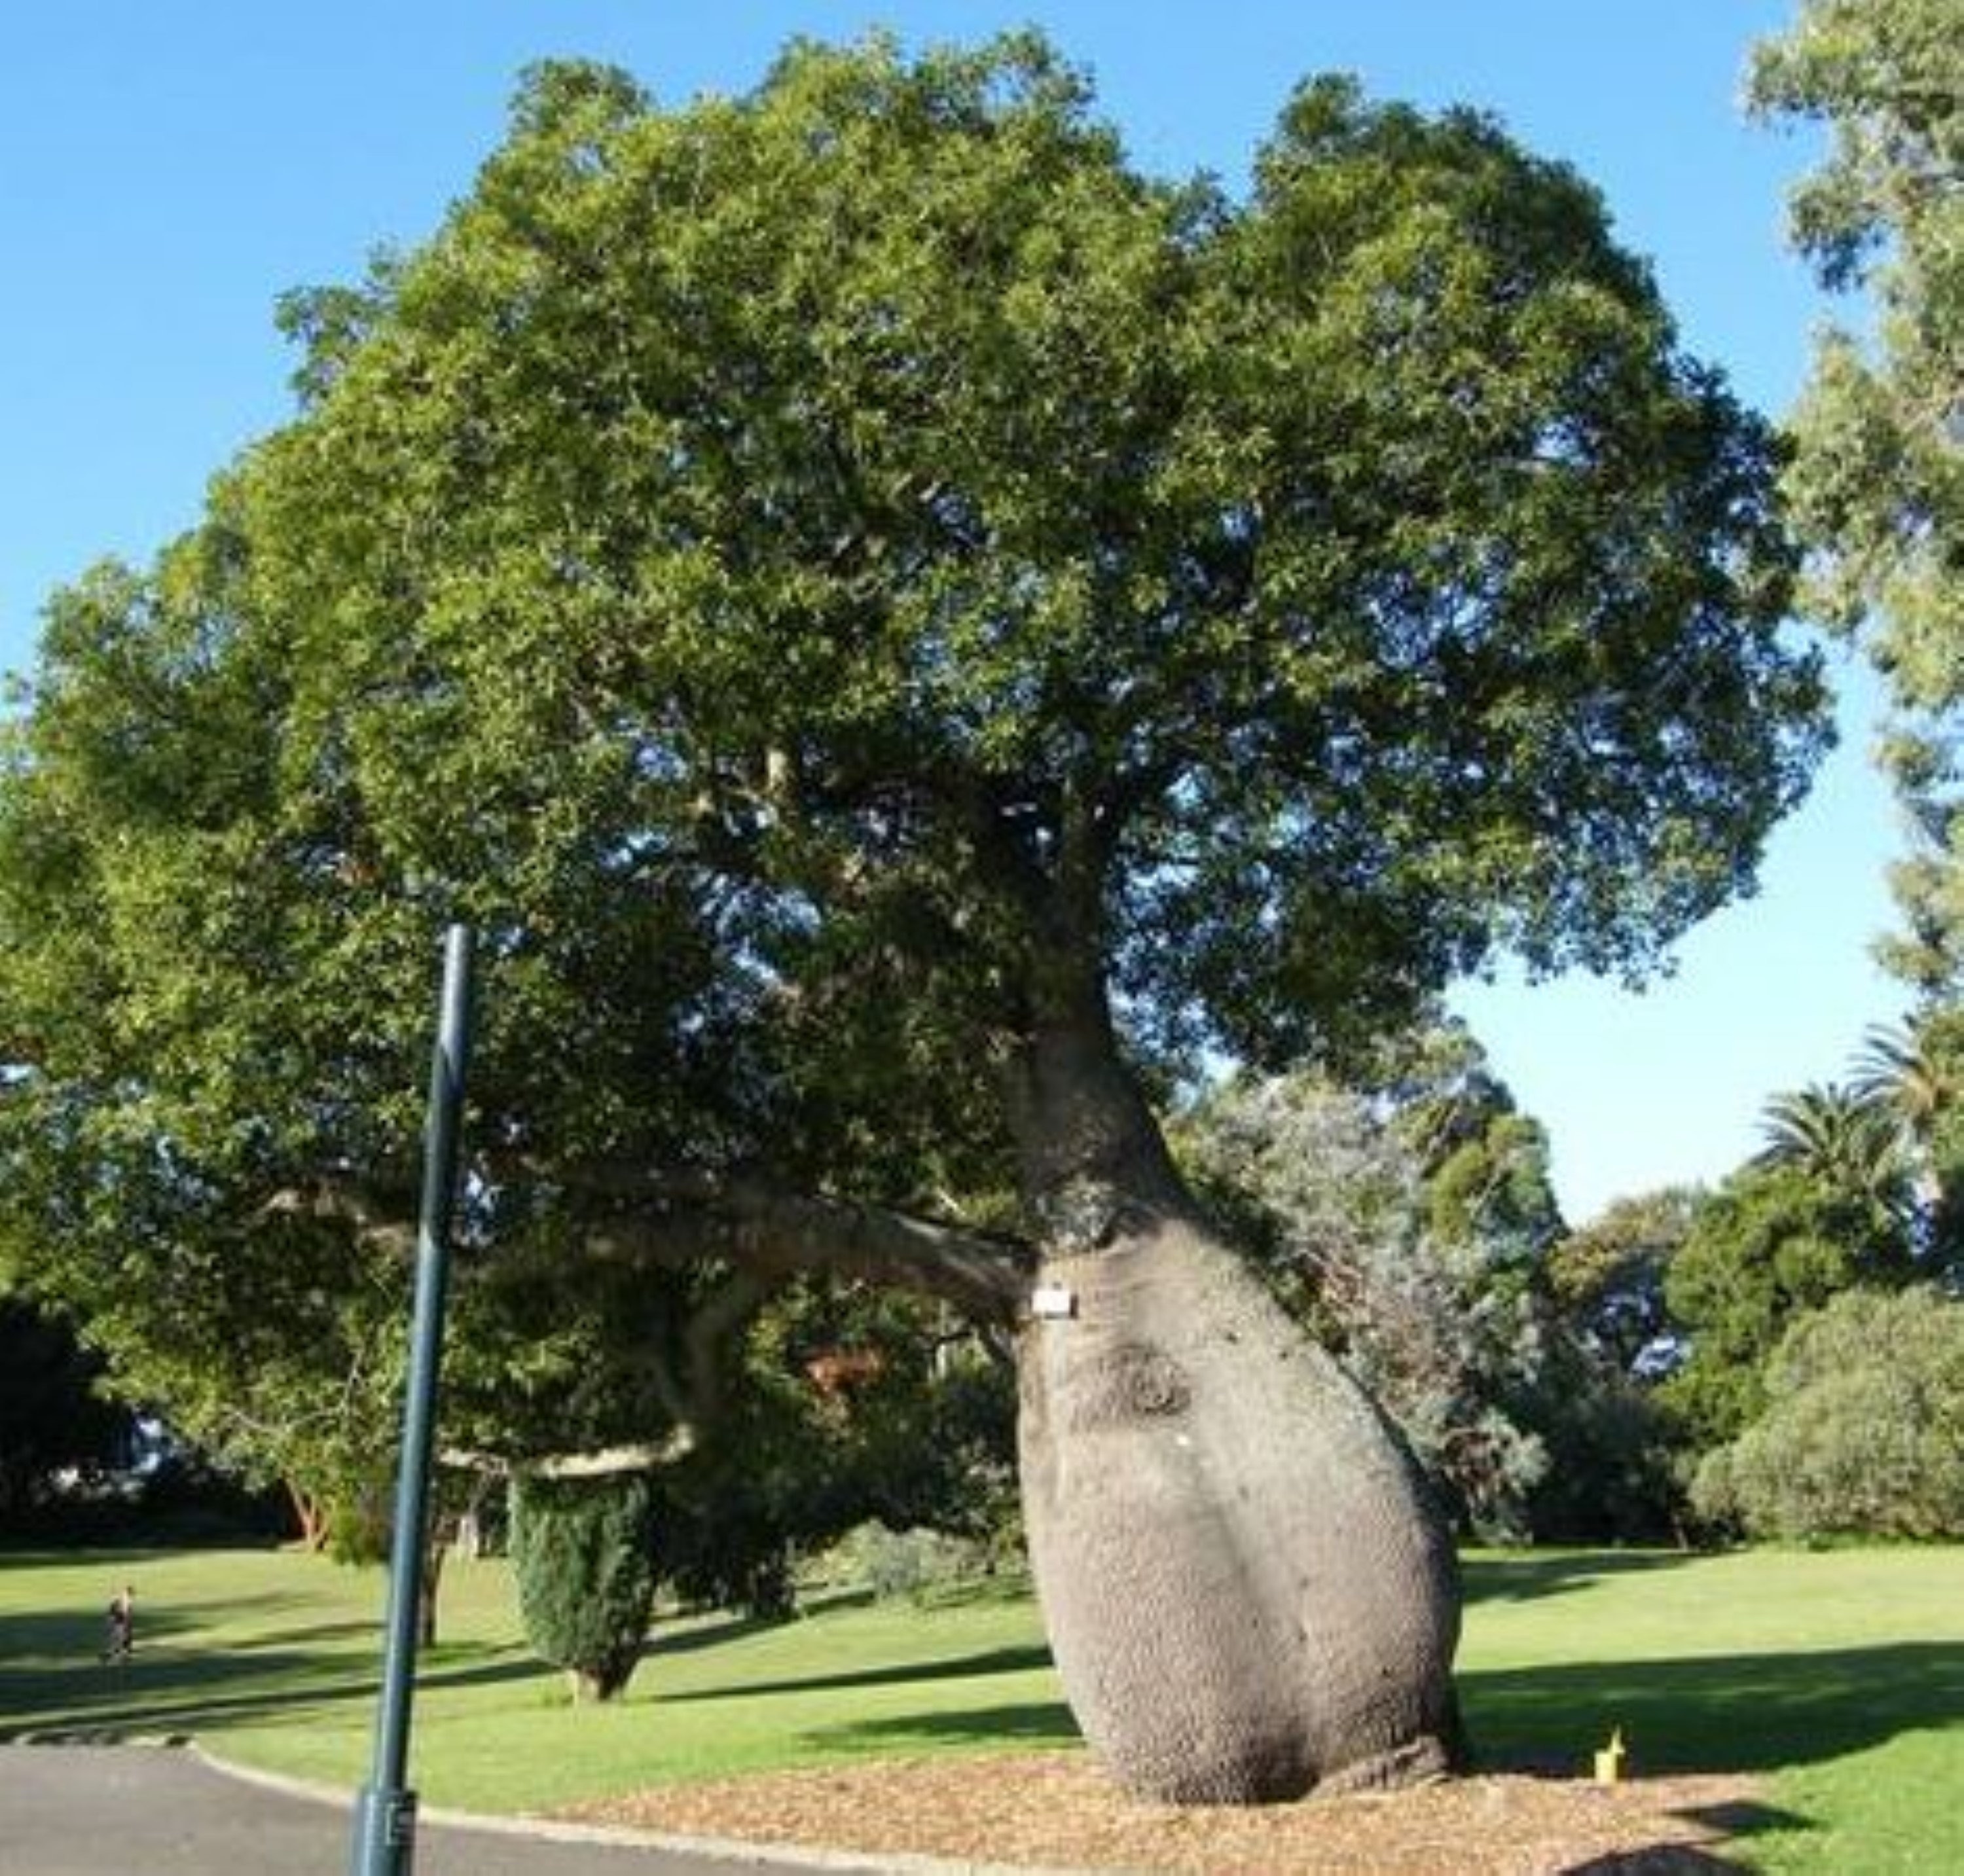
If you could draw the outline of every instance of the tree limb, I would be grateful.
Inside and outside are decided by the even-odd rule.
[[[663,1441],[621,1444],[603,1448],[520,1459],[471,1449],[445,1448],[438,1455],[438,1462],[446,1467],[502,1479],[517,1476],[558,1479],[608,1477],[632,1471],[652,1470],[676,1462],[693,1451],[696,1441],[693,1428],[679,1425]]]
[[[602,1170],[571,1175],[570,1186],[605,1201],[582,1219],[588,1250],[598,1257],[669,1268],[711,1259],[727,1262],[754,1278],[781,1281],[805,1272],[833,1273],[943,1298],[984,1322],[1012,1321],[1023,1297],[1033,1259],[1022,1244],[849,1200],[785,1191],[749,1179],[720,1181],[695,1175],[617,1175]]]
[[[787,1191],[758,1179],[605,1164],[572,1168],[526,1168],[518,1172],[562,1187],[588,1252],[598,1259],[669,1269],[708,1260],[724,1261],[753,1278],[778,1282],[807,1272],[836,1274],[945,1299],[984,1323],[1014,1321],[1035,1260],[1023,1243],[851,1200]],[[401,1212],[390,1213],[388,1197],[351,1178],[326,1174],[274,1194],[261,1207],[262,1215],[342,1219],[376,1241],[413,1247],[416,1232]],[[729,1307],[753,1308],[759,1297],[731,1296]],[[704,1334],[727,1332],[712,1323]]]

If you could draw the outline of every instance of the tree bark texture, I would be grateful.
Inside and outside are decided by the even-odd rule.
[[[1038,1037],[1021,1089],[1034,1203],[1053,1245],[1038,1280],[1070,1293],[1073,1313],[1032,1319],[1022,1332],[1019,1434],[1022,1493],[1032,1566],[1060,1674],[1081,1729],[1113,1775],[1137,1794],[1172,1802],[1251,1803],[1291,1800],[1311,1791],[1407,1783],[1442,1773],[1457,1760],[1459,1735],[1450,1669],[1459,1624],[1456,1572],[1449,1540],[1401,1437],[1335,1361],[1288,1316],[1186,1198],[1143,1102],[1096,1021],[1052,1043]]]

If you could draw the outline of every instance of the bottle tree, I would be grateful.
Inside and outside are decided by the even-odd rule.
[[[615,71],[560,64],[528,78],[509,135],[434,237],[356,285],[296,296],[300,408],[216,483],[207,524],[147,574],[101,573],[63,598],[0,811],[5,1028],[22,1063],[0,1121],[54,1260],[155,1254],[246,1270],[270,1231],[335,1231],[372,1246],[409,1215],[409,1121],[390,1101],[432,916],[461,912],[488,933],[467,1288],[512,1259],[579,1295],[589,1272],[648,1273],[653,1336],[714,1372],[675,1288],[819,1267],[920,1286],[1017,1328],[1025,1524],[1057,1663],[1086,1734],[1129,1785],[1173,1799],[1256,1801],[1431,1772],[1454,1753],[1452,1563],[1400,1441],[1330,1358],[1279,1312],[1174,1169],[1148,1092],[1202,1049],[1268,1068],[1340,1055],[1495,953],[1638,974],[1677,933],[1748,883],[1763,833],[1796,797],[1824,732],[1816,666],[1778,633],[1786,577],[1766,431],[1679,343],[1645,267],[1613,244],[1597,194],[1477,116],[1371,104],[1337,79],[1295,93],[1241,194],[1141,174],[1057,56],[1025,35],[965,52],[794,46],[751,94],[665,108]],[[126,1190],[176,1222],[133,1246],[101,1227]],[[743,1292],[688,1292],[726,1325]],[[1039,1283],[1070,1313],[1031,1315]]]

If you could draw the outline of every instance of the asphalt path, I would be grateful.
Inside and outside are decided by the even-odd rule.
[[[351,1813],[348,1806],[222,1772],[188,1750],[160,1747],[0,1745],[0,1873],[23,1876],[348,1876],[351,1861]],[[822,1868],[839,1872],[891,1871],[908,1865],[831,1856],[795,1858],[566,1839],[507,1828],[464,1827],[422,1817],[416,1826],[413,1855],[415,1876],[733,1876],[733,1872]]]

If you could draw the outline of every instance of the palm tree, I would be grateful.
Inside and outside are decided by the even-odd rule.
[[[1938,1117],[1953,1103],[1957,1092],[1954,1079],[1929,1047],[1924,1033],[1917,1027],[1877,1025],[1868,1030],[1856,1060],[1850,1088],[1863,1100],[1891,1108],[1916,1143],[1927,1144]]]
[[[1856,1200],[1892,1220],[1908,1226],[1913,1220],[1912,1157],[1907,1128],[1891,1104],[1856,1086],[1812,1083],[1798,1091],[1773,1096],[1762,1111],[1762,1133],[1767,1143],[1754,1160],[1758,1166],[1796,1167],[1831,1191]]]

